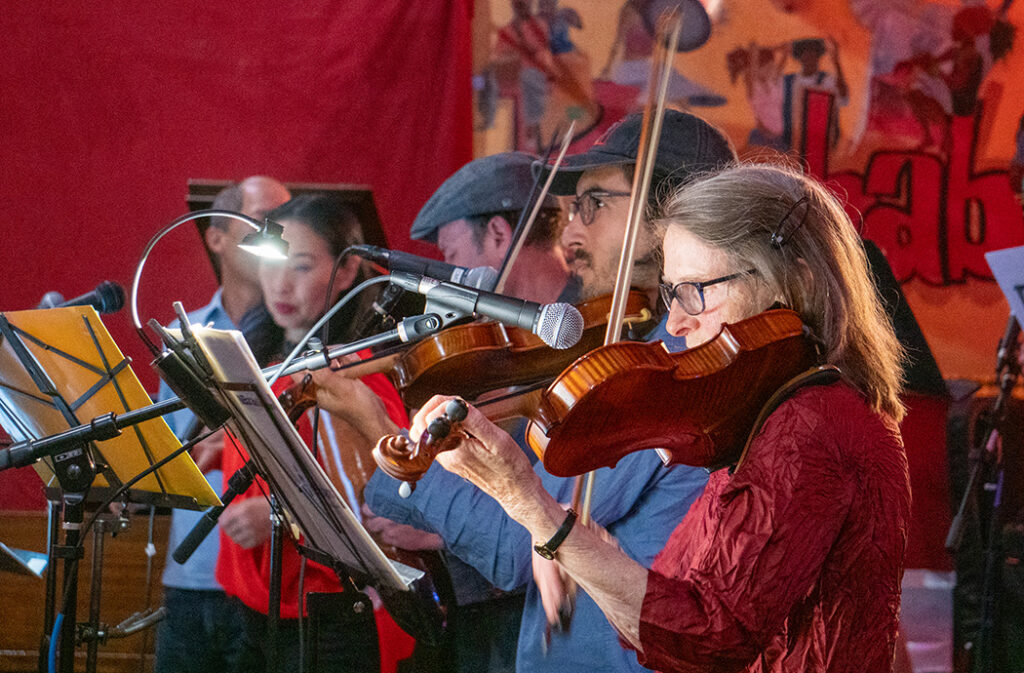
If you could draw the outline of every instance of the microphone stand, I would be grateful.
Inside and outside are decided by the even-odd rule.
[[[995,403],[982,420],[983,432],[978,435],[982,443],[972,448],[970,455],[971,469],[961,502],[946,539],[946,548],[952,552],[959,550],[969,506],[977,509],[980,515],[981,493],[989,494],[985,499],[987,520],[981,529],[984,546],[984,563],[981,604],[982,610],[974,658],[978,673],[994,673],[1000,654],[996,652],[996,630],[999,604],[998,587],[1001,580],[1004,471],[1005,467],[1001,441],[1006,420],[1007,405],[1021,372],[1018,356],[1021,326],[1012,313],[997,352],[996,374],[999,390]]]

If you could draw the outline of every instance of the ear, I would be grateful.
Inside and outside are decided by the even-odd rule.
[[[206,228],[204,235],[204,239],[207,246],[211,252],[217,255],[223,254],[224,248],[229,242],[227,234],[224,230],[217,226],[211,225]]]
[[[485,249],[489,247],[497,252],[503,258],[511,243],[512,233],[512,226],[503,216],[495,215],[488,221],[484,239]]]
[[[362,260],[357,255],[350,255],[342,264],[339,268],[334,283],[334,292],[346,290],[352,286],[358,272]]]

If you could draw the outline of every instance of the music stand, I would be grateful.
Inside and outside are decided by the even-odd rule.
[[[0,572],[5,572],[42,578],[48,563],[47,554],[9,547],[0,541]]]
[[[0,313],[0,421],[15,441],[37,440],[111,412],[122,413],[148,406],[151,401],[92,306]],[[131,431],[101,442],[87,442],[33,464],[46,485],[48,500],[63,503],[65,534],[63,546],[52,538],[47,576],[45,628],[48,635],[54,619],[56,598],[56,557],[63,558],[67,609],[61,629],[61,670],[73,670],[75,646],[78,560],[82,557],[80,534],[86,503],[107,500],[128,480],[181,447],[163,419],[157,417],[131,427]],[[138,483],[124,495],[126,499],[146,504],[197,509],[219,503],[219,499],[188,455],[181,455]],[[98,601],[91,620],[98,621]],[[91,655],[97,642],[89,641]],[[93,585],[94,597],[100,587]],[[51,504],[51,514],[58,506]]]
[[[1009,303],[1011,315],[1015,317],[1020,324],[1024,319],[1024,246],[985,253],[985,258],[999,286]]]
[[[972,508],[977,513],[983,549],[983,565],[981,599],[981,615],[975,646],[972,650],[972,670],[988,673],[1004,669],[1005,653],[1000,604],[1003,558],[1003,516],[1006,459],[1003,452],[1010,448],[1001,441],[1007,422],[1007,405],[1020,375],[1020,336],[1024,311],[1024,246],[985,253],[985,258],[1010,306],[1010,314],[1004,334],[997,349],[996,380],[999,391],[993,404],[981,423],[984,428],[970,454],[971,465],[966,486],[947,538],[947,548],[954,552],[959,548],[967,514]]]
[[[121,413],[151,405],[149,398],[92,306],[0,313],[0,422],[14,441],[25,441],[55,434],[111,411]],[[181,446],[162,417],[134,425],[129,433],[94,444],[92,448],[100,469],[89,495],[91,500],[102,501],[128,480]],[[183,454],[134,486],[128,493],[130,501],[158,506],[198,509],[220,502],[190,457]],[[52,458],[34,464],[52,499],[57,489]]]
[[[213,384],[211,390],[233,415],[228,423],[287,514],[304,533],[298,550],[306,557],[335,569],[342,581],[375,586],[397,623],[410,632],[431,632],[435,616],[421,608],[416,592],[422,589],[415,584],[425,573],[387,558],[364,528],[299,435],[270,389],[241,333],[204,327],[192,327],[193,344],[188,344],[198,361],[207,367]],[[276,624],[274,617],[280,598],[271,594],[268,619],[272,634]]]

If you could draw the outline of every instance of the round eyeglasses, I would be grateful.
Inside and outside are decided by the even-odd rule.
[[[674,285],[666,284],[659,284],[660,295],[667,308],[671,309],[673,299],[677,302],[688,314],[695,316],[701,314],[705,309],[704,289],[710,286],[732,280],[744,275],[756,274],[756,269],[749,269],[745,271],[731,274],[703,282],[684,281]]]
[[[604,199],[618,197],[626,197],[632,195],[628,192],[619,192],[599,190],[587,190],[568,203],[568,218],[571,222],[578,214],[581,222],[584,226],[589,226],[593,223],[598,209],[605,207]]]

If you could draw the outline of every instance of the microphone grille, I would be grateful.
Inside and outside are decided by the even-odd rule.
[[[543,304],[535,332],[546,344],[555,349],[567,349],[579,342],[583,333],[584,321],[580,312],[572,305],[565,303]]]

